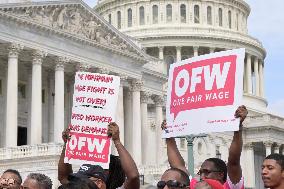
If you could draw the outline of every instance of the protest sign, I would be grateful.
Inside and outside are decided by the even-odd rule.
[[[243,74],[245,50],[243,49],[236,49],[227,51],[214,53],[191,58],[171,65],[169,72],[166,112],[167,120],[167,128],[163,134],[163,138],[202,133],[214,132],[233,131],[238,130],[239,126],[239,119],[234,119],[234,112],[241,103],[243,92]]]
[[[71,118],[71,123],[69,126],[71,138],[67,141],[64,163],[78,164],[80,165],[84,163],[100,165],[107,170],[109,163],[109,157],[111,145],[110,139],[107,135],[107,127],[109,123],[114,121],[116,108],[118,97],[120,81],[119,77],[110,75],[101,74],[85,72],[76,72],[75,78],[72,113]]]

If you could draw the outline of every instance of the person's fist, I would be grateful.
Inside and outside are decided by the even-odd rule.
[[[65,144],[66,142],[67,144],[67,142],[70,138],[71,137],[70,134],[70,130],[68,127],[66,130],[62,132],[62,138]]]
[[[239,106],[235,113],[235,117],[238,118],[240,118],[240,126],[241,126],[246,117],[248,113],[247,108],[246,110],[246,106],[242,105],[243,106]]]
[[[112,138],[113,141],[116,142],[114,141],[118,141],[120,140],[119,133],[119,129],[118,125],[114,122],[110,122],[112,123],[109,123],[108,128],[107,135]]]

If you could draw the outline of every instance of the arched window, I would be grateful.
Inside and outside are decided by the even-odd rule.
[[[145,23],[145,17],[144,8],[142,5],[139,9],[139,23],[140,25],[144,25]]]
[[[186,5],[184,4],[183,3],[180,7],[180,15],[181,23],[186,23]]]
[[[200,6],[196,5],[194,7],[194,23],[200,23],[199,9],[199,7]]]
[[[207,9],[207,24],[212,25],[212,10],[211,6],[208,6]]]
[[[222,10],[220,7],[218,11],[219,22],[219,26],[222,26],[223,24],[223,18],[222,15],[223,17]]]
[[[166,18],[167,22],[171,22],[172,20],[172,5],[170,4],[169,3],[166,7],[166,13],[167,17]]]
[[[153,5],[152,9],[153,23],[153,24],[157,24],[158,22],[158,6],[157,5]]]
[[[128,27],[132,27],[132,9],[129,8],[128,11]]]
[[[119,10],[117,13],[117,28],[120,29],[121,29],[121,13]]]
[[[111,14],[108,15],[108,21],[110,25],[111,23]]]
[[[228,11],[228,21],[229,27],[231,30],[232,26],[232,18],[231,11]]]

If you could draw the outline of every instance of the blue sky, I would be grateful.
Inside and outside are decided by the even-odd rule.
[[[251,8],[251,13],[249,17],[248,22],[249,34],[254,37],[260,40],[265,48],[267,52],[267,56],[265,60],[265,96],[269,103],[269,108],[273,110],[274,112],[278,112],[284,115],[284,52],[284,36],[283,32],[284,26],[284,16],[282,10],[284,6],[284,0],[275,0],[271,1],[263,0],[244,0],[249,4]],[[96,4],[97,0],[84,0],[88,5],[92,7]],[[283,51],[283,55],[281,57],[281,51]]]

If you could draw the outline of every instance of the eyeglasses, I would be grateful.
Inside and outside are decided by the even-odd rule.
[[[170,180],[166,181],[160,181],[157,183],[157,187],[158,189],[162,189],[167,185],[170,189],[179,188],[183,188],[187,186],[188,185],[179,182],[175,180]]]
[[[10,178],[0,178],[0,181],[2,185],[12,186],[16,184],[20,184],[16,179]]]
[[[219,170],[212,170],[204,169],[200,169],[198,173],[196,174],[201,175],[203,174],[207,176],[208,175],[213,172],[222,172]]]

